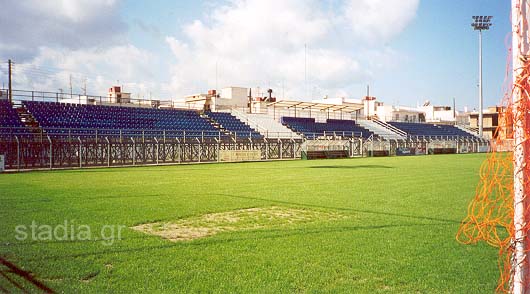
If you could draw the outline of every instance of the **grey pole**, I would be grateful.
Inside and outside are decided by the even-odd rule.
[[[471,25],[475,31],[479,31],[479,112],[478,119],[479,135],[482,139],[483,135],[483,97],[482,74],[482,31],[487,30],[492,26],[491,22],[492,16],[473,16],[473,22]]]
[[[478,121],[479,129],[479,135],[482,139],[483,135],[483,96],[482,75],[482,30],[479,30],[479,123]]]

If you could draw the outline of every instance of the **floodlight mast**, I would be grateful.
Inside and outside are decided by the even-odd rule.
[[[491,23],[492,16],[473,16],[473,22],[471,25],[474,29],[479,31],[479,117],[478,119],[479,135],[482,139],[483,135],[483,97],[482,74],[482,30],[488,30],[492,24]]]
[[[530,286],[528,283],[530,271],[529,260],[527,255],[530,244],[527,223],[528,221],[525,215],[530,199],[526,184],[530,176],[529,168],[526,165],[526,158],[530,155],[525,153],[529,150],[529,145],[525,138],[525,134],[528,127],[528,113],[525,106],[528,93],[524,93],[524,89],[516,86],[528,65],[528,57],[530,53],[529,36],[529,24],[528,5],[527,0],[512,0],[512,58],[513,70],[512,74],[513,84],[513,92],[512,96],[513,110],[513,121],[514,143],[513,159],[514,167],[513,175],[514,179],[514,200],[513,204],[514,210],[514,218],[513,222],[515,231],[513,241],[514,250],[512,267],[511,272],[511,279],[512,283],[511,288],[512,293],[522,294],[526,294],[530,293]]]

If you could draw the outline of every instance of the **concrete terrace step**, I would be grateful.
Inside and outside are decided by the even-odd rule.
[[[357,120],[356,122],[363,127],[369,130],[375,134],[387,140],[401,140],[405,139],[405,137],[399,134],[398,134],[387,128],[386,128],[380,124],[374,122],[369,120]]]
[[[255,129],[267,138],[278,139],[276,138],[285,139],[291,138],[296,139],[301,139],[302,137],[276,120],[271,116],[267,114],[255,114],[245,113],[241,111],[237,110],[232,110],[231,114],[235,116]]]

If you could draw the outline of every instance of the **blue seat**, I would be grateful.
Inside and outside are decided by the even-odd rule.
[[[113,134],[119,134],[119,130],[126,130],[129,135],[141,135],[150,130],[158,130],[158,134],[163,134],[162,130],[169,131],[175,131],[180,130],[181,135],[200,137],[205,133],[214,133],[219,134],[219,130],[217,129],[205,119],[201,117],[197,111],[189,110],[143,108],[119,106],[87,105],[43,102],[27,101],[23,101],[23,103],[31,114],[36,118],[42,128],[51,132],[53,128],[72,129],[78,129],[77,133],[88,134],[93,134],[95,129],[101,130],[102,133]],[[196,131],[188,134],[186,131],[194,130]],[[86,130],[93,130],[89,132]]]
[[[354,120],[327,119],[325,123],[317,123],[314,118],[286,117],[281,118],[282,123],[296,132],[302,134],[307,138],[316,138],[325,135],[335,135],[345,137],[359,137],[368,138],[374,133],[356,124]]]
[[[21,120],[16,111],[8,100],[0,100],[0,137],[8,137],[12,135],[25,135],[30,133]]]
[[[396,122],[388,122],[393,126],[405,132],[410,136],[440,137],[456,137],[471,138],[475,138],[475,136],[460,129],[452,125],[441,125],[425,123],[418,123]]]
[[[262,139],[264,135],[262,135],[254,129],[237,118],[229,113],[217,112],[207,112],[206,114],[213,120],[218,123],[226,130],[234,134],[239,138],[244,138],[242,137],[257,139]]]

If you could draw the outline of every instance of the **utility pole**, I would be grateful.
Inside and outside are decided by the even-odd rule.
[[[282,100],[285,100],[285,93],[284,80],[282,80]]]
[[[216,61],[215,76],[215,86],[216,94],[217,96],[218,86],[218,60]]]
[[[74,98],[73,97],[72,81],[72,76],[70,73],[69,77],[69,81],[70,93],[70,99]]]
[[[307,97],[307,44],[304,44],[304,84],[304,99],[308,98]]]
[[[8,61],[8,98],[10,103],[12,103],[12,61],[10,58]]]
[[[88,95],[87,94],[87,85],[86,87],[87,83],[87,78],[84,78],[84,87],[82,88],[84,96]]]
[[[252,113],[252,88],[249,89],[248,103],[249,109],[249,113]]]

